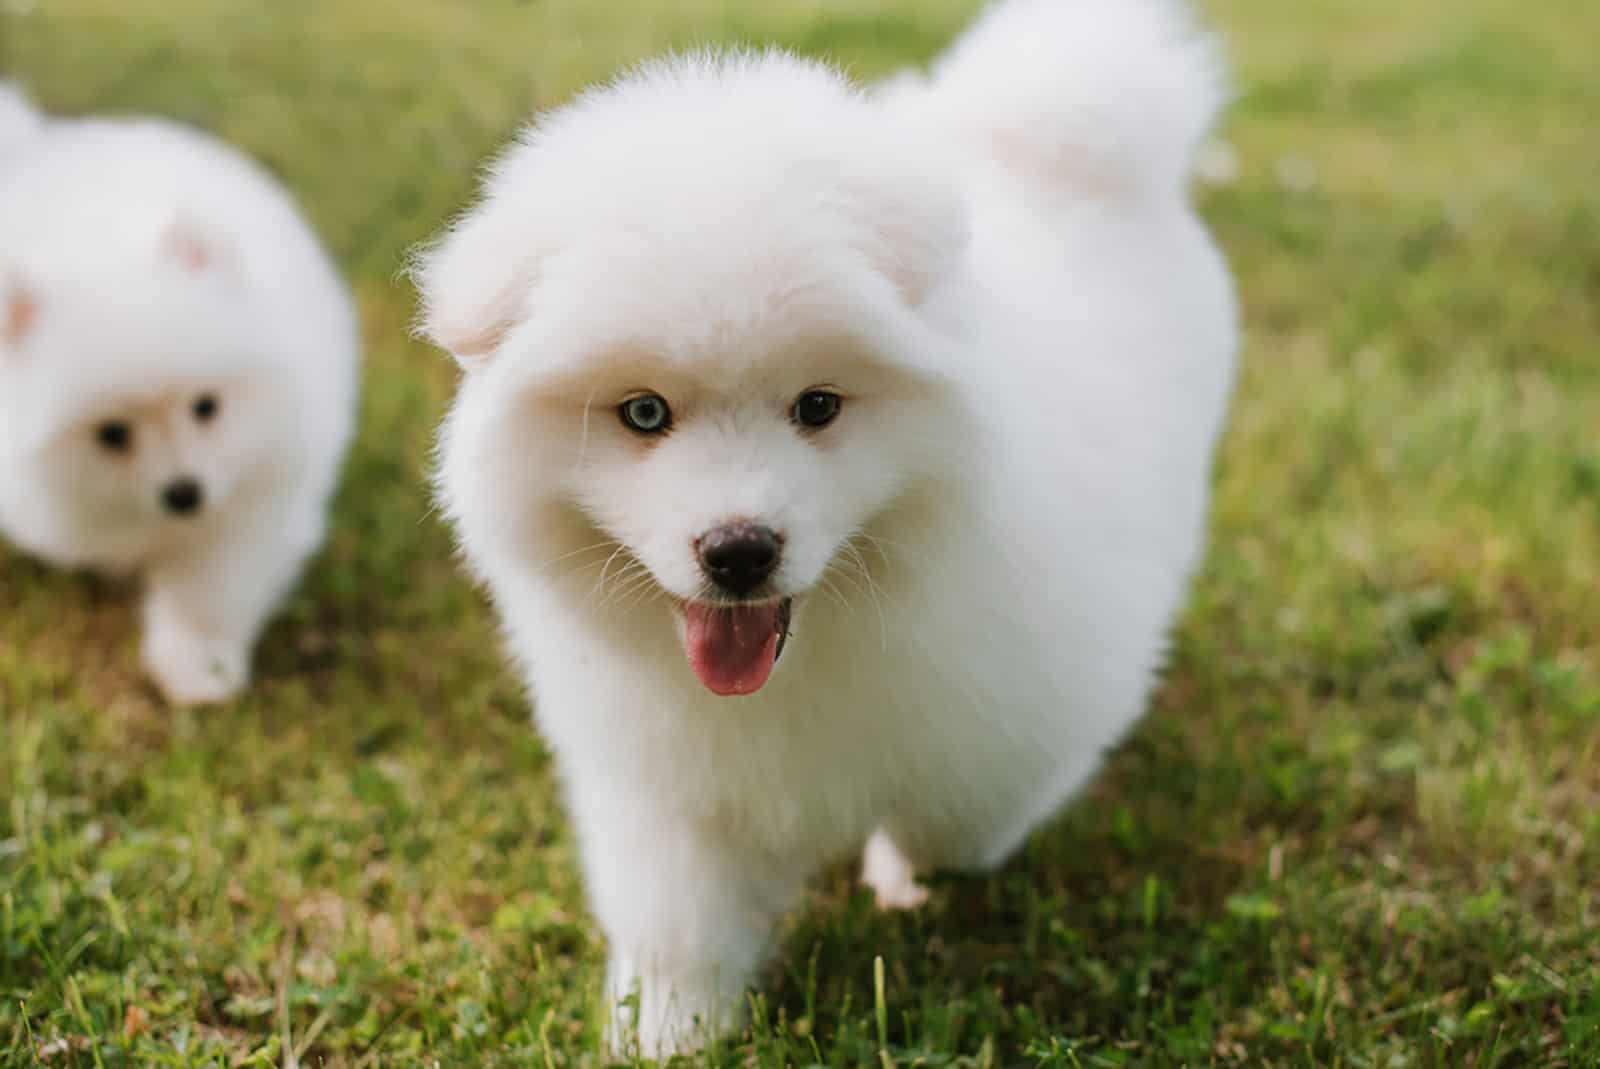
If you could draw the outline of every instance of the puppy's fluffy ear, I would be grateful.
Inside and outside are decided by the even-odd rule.
[[[953,204],[936,197],[930,200],[892,201],[880,205],[869,222],[870,244],[864,251],[875,268],[894,285],[907,305],[918,308],[938,284],[954,271],[968,240],[968,230],[964,218]]]
[[[241,265],[226,237],[180,216],[172,218],[156,234],[156,254],[197,280],[205,279],[219,283],[225,292],[239,293],[245,281]]]
[[[509,236],[509,229],[496,214],[481,207],[459,220],[441,239],[415,256],[409,270],[422,300],[418,332],[452,355],[463,368],[471,369],[486,364],[510,331],[526,318],[526,301],[534,280],[533,257]]]
[[[0,344],[10,347],[19,345],[31,331],[38,320],[40,305],[38,297],[21,279],[13,278],[0,281]]]
[[[920,306],[937,285],[955,271],[968,244],[970,234],[966,215],[955,187],[939,176],[901,160],[899,165],[859,183],[847,193],[861,251],[871,265],[894,286],[907,306]]]
[[[187,222],[179,220],[169,224],[161,237],[161,247],[162,253],[189,271],[200,273],[210,270],[217,264],[218,252],[216,245]]]

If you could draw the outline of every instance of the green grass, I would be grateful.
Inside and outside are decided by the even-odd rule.
[[[830,875],[788,924],[749,1032],[705,1057],[719,1066],[1600,1066],[1600,216],[1600,8],[1590,0],[1214,0],[1239,65],[1240,99],[1226,131],[1241,160],[1237,181],[1205,193],[1205,209],[1237,269],[1249,326],[1245,373],[1219,475],[1214,547],[1155,710],[1087,796],[994,879],[941,882],[920,914],[880,917],[844,871]],[[392,281],[402,253],[464,201],[477,163],[528,111],[659,47],[702,39],[774,39],[835,56],[866,75],[926,57],[965,20],[975,0],[273,1],[3,0],[0,62],[58,111],[153,110],[198,122],[255,151],[293,186],[355,280],[370,340],[364,421],[329,549],[259,652],[259,686],[235,707],[201,714],[164,710],[137,677],[129,593],[0,555],[0,1064],[64,1066],[593,1066],[601,941],[587,915],[553,776],[482,603],[460,577],[419,476],[453,377],[445,360],[407,339],[410,294]]]

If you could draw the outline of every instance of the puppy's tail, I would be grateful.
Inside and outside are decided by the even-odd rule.
[[[1227,97],[1220,48],[1197,25],[1185,0],[997,0],[936,63],[920,90],[905,76],[885,88],[891,104],[920,96],[925,121],[954,124],[991,160],[1032,180],[1098,194],[1174,189],[1187,179],[1197,145],[1213,124]]]
[[[38,134],[44,124],[44,118],[31,104],[21,88],[12,83],[0,81],[0,158],[17,151],[28,141]]]

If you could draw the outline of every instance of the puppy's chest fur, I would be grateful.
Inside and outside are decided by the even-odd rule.
[[[996,724],[997,710],[981,705],[970,669],[957,656],[932,656],[947,644],[926,644],[929,634],[885,638],[877,619],[841,620],[816,614],[801,617],[778,676],[755,698],[721,700],[705,694],[683,664],[681,653],[669,646],[610,662],[572,654],[551,657],[552,671],[539,671],[538,719],[573,776],[622,780],[726,840],[755,850],[825,861],[858,849],[865,836],[888,819],[938,820],[1014,801],[1009,797],[1049,756],[1023,724]],[[581,683],[571,668],[585,664]]]

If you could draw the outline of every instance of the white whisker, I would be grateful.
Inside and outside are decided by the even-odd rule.
[[[586,397],[582,417],[582,430],[578,452],[578,460],[581,465],[586,459],[587,442],[589,437],[590,417],[591,409],[595,393],[591,391]]]
[[[891,549],[902,556],[912,559],[917,563],[925,565],[931,562],[929,556],[900,542],[874,535],[861,531],[852,536],[852,540],[856,538],[866,539],[884,560],[886,565],[891,563],[888,552]]]
[[[614,581],[612,589],[596,608],[601,609],[619,604],[623,602],[642,587],[647,587],[654,584],[654,577],[645,566],[633,560],[629,566],[620,572]]]
[[[867,561],[853,541],[847,539],[844,545],[866,585],[868,593],[879,618],[881,647],[887,651],[887,623],[882,601],[888,597],[873,577]]]
[[[600,576],[596,584],[597,588],[604,585],[610,565],[614,562],[617,557],[627,552],[625,545],[618,544],[615,550],[607,559],[602,567]]]
[[[821,592],[830,596],[844,611],[849,612],[852,608],[844,595],[832,581],[825,570],[822,577],[818,579],[817,589]]]
[[[611,540],[607,540],[591,544],[547,560],[537,567],[536,571],[542,572],[559,563],[582,554],[610,548],[615,544]]]

